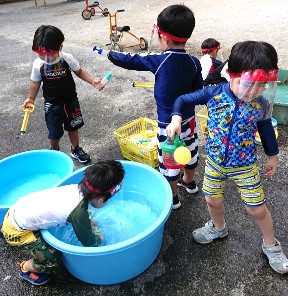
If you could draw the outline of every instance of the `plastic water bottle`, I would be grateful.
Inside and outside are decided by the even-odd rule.
[[[107,72],[105,76],[102,78],[101,83],[100,83],[95,87],[99,92],[100,87],[104,84],[105,86],[107,82],[111,79],[112,75],[112,74],[111,72]]]
[[[95,46],[93,47],[93,51],[97,52],[98,54],[102,56],[107,58],[109,51],[105,50],[102,48]]]

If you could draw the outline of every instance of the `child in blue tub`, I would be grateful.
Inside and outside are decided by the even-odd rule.
[[[5,216],[1,231],[5,240],[12,246],[22,251],[26,254],[33,257],[27,261],[23,261],[19,267],[19,275],[22,279],[26,280],[35,285],[42,285],[46,283],[50,280],[50,273],[61,265],[61,253],[45,242],[40,233],[39,229],[46,229],[53,226],[63,225],[71,223],[77,237],[84,247],[97,247],[104,239],[97,229],[97,227],[93,221],[89,219],[88,211],[88,203],[96,208],[100,208],[106,205],[109,199],[121,189],[122,181],[124,177],[124,169],[122,165],[119,161],[101,161],[85,169],[83,180],[78,184],[73,184],[36,192],[27,195],[18,200],[9,210]]]

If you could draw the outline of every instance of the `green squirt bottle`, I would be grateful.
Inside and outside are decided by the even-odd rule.
[[[179,139],[179,136],[176,134],[175,133],[174,140],[167,136],[167,138],[163,144],[162,145],[162,150],[163,164],[166,168],[171,169],[179,169],[184,167],[186,165],[182,165],[177,162],[176,161],[174,157],[174,153],[177,148],[181,146],[185,147],[186,146],[184,141]]]

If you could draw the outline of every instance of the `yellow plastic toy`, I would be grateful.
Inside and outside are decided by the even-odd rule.
[[[25,134],[27,127],[30,114],[30,113],[34,111],[34,105],[32,104],[28,104],[28,107],[23,107],[23,111],[25,112],[21,128],[21,130],[20,134],[23,135]]]
[[[133,82],[132,85],[134,87],[141,87],[148,88],[152,88],[154,87],[154,83],[146,82]]]
[[[181,146],[177,148],[176,149],[174,153],[174,158],[178,164],[185,165],[189,163],[191,159],[191,153],[187,147]]]

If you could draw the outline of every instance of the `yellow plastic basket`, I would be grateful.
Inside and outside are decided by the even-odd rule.
[[[201,129],[202,134],[204,139],[205,139],[208,131],[207,125],[208,113],[207,107],[206,106],[200,110],[196,115],[199,121]]]
[[[158,159],[157,146],[152,148],[148,148],[147,144],[143,144],[131,140],[134,138],[146,132],[148,133],[152,133],[156,135],[157,131],[157,121],[148,118],[142,117],[126,124],[115,131],[114,134],[117,139],[122,155],[127,159],[138,162],[146,164],[154,168],[158,168]]]

